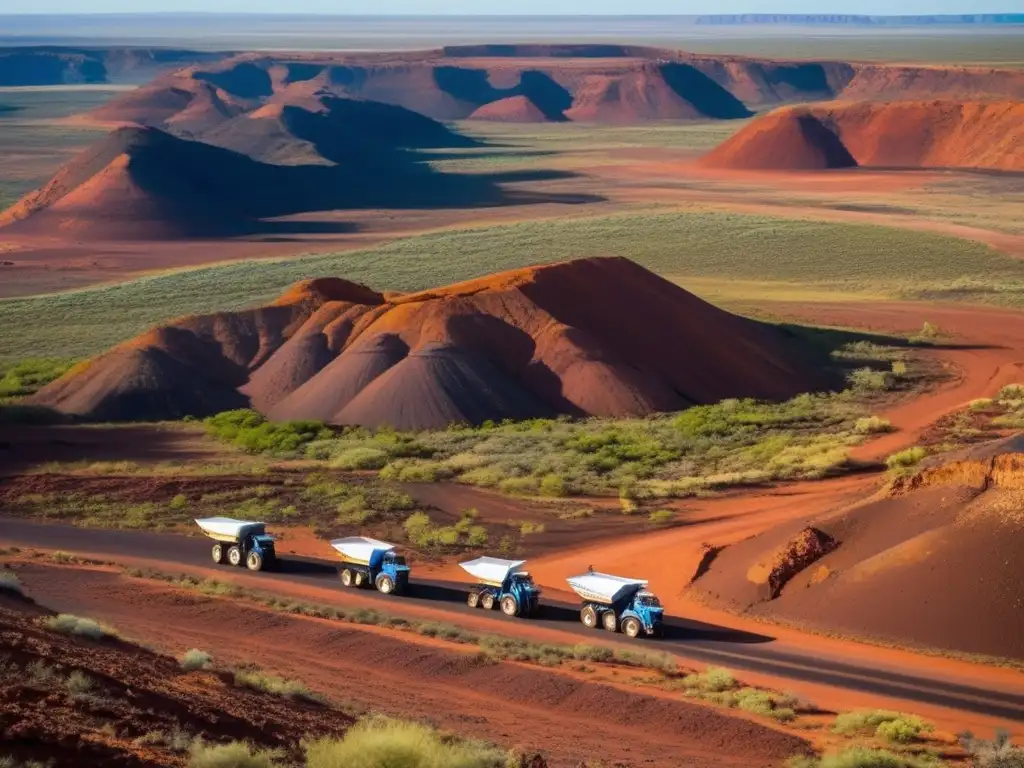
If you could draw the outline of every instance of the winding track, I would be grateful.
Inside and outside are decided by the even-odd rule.
[[[781,650],[773,645],[773,638],[668,616],[665,639],[632,641],[617,635],[615,642],[645,644],[646,648],[676,651],[698,661],[777,676],[793,680],[839,687],[1024,723],[1024,692],[993,691],[941,679],[906,674]],[[0,518],[0,541],[12,545],[81,552],[99,555],[154,559],[157,564],[211,568],[207,540],[179,535],[109,530],[95,530]],[[383,596],[369,589],[360,594],[394,608],[406,601],[429,601],[434,609],[449,613],[483,615],[465,604],[466,585],[442,581],[414,580],[408,596]],[[243,570],[232,571],[232,575],[251,579],[270,590],[275,579],[322,586],[337,579],[337,561],[290,557],[275,571],[254,574]],[[584,628],[579,622],[577,605],[544,599],[541,618],[529,620],[533,624],[605,642],[609,637]],[[486,618],[495,623],[495,633],[501,633],[501,622],[518,622],[496,611]]]

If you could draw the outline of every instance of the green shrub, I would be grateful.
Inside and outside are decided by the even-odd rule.
[[[939,327],[929,322],[925,321],[922,326],[921,330],[915,334],[911,335],[908,339],[911,343],[930,343],[935,341],[941,334]]]
[[[91,619],[78,617],[70,614],[61,614],[47,618],[43,624],[49,629],[60,633],[86,637],[93,640],[99,640],[109,637],[117,637],[116,631]]]
[[[894,431],[892,424],[886,419],[876,416],[858,418],[854,426],[854,430],[859,434],[874,434]]]
[[[670,522],[675,519],[676,513],[670,509],[653,510],[649,515],[650,522],[657,524],[664,524]]]
[[[316,703],[323,703],[324,699],[299,681],[287,679],[268,674],[256,669],[239,669],[234,671],[234,681],[236,685],[254,690],[289,699],[301,700]]]
[[[315,421],[269,422],[261,414],[249,409],[241,409],[225,412],[206,418],[203,422],[208,432],[216,438],[229,442],[248,453],[265,453],[281,455],[293,455],[303,446],[315,440],[323,440],[331,437],[334,433],[321,422]]]
[[[536,479],[532,477],[509,477],[501,480],[498,484],[498,489],[504,493],[515,495],[535,495],[538,491],[538,484]]]
[[[976,739],[970,731],[958,735],[959,742],[969,754],[974,768],[1024,768],[1024,750],[1013,745],[1011,741],[1009,732],[1003,729],[998,729],[993,740]]]
[[[169,503],[170,508],[176,510],[181,510],[187,508],[188,504],[187,496],[179,494],[172,498],[172,499]]]
[[[18,596],[23,596],[23,589],[19,579],[15,574],[7,571],[0,571],[0,593],[7,593],[14,594]]]
[[[920,446],[915,446],[892,454],[887,457],[886,464],[889,469],[897,471],[911,468],[915,466],[927,456],[927,449]]]
[[[333,468],[345,470],[371,470],[384,468],[388,460],[388,453],[381,449],[369,447],[354,447],[341,452],[332,459],[329,465]]]
[[[408,537],[414,541],[420,538],[431,527],[432,523],[428,514],[421,511],[413,513],[404,521],[403,526]]]
[[[897,743],[910,743],[919,739],[923,733],[933,731],[933,726],[917,717],[887,710],[862,710],[837,715],[832,731],[842,735],[873,735],[881,739]]]
[[[548,497],[561,497],[566,495],[567,491],[566,483],[561,476],[552,473],[544,476],[541,480],[538,488],[540,495]]]
[[[996,398],[1000,401],[1017,401],[1024,400],[1024,384],[1010,384],[1003,387]]]
[[[863,367],[850,372],[847,377],[849,385],[854,391],[868,392],[877,391],[885,391],[891,389],[893,384],[893,379],[891,371],[880,371],[867,367]]]
[[[686,676],[683,681],[683,686],[688,690],[706,693],[718,693],[732,690],[737,688],[737,681],[729,670],[718,667],[709,667],[702,673],[696,673]]]
[[[484,526],[476,525],[470,527],[467,536],[467,544],[470,546],[477,547],[484,546],[488,543],[489,537],[487,530]]]
[[[540,522],[530,521],[524,521],[520,526],[520,534],[524,536],[543,533],[546,529],[545,523]]]
[[[205,652],[194,648],[187,651],[180,659],[179,663],[182,669],[188,671],[192,671],[209,668],[212,664],[212,656]]]
[[[342,739],[320,739],[305,744],[306,768],[505,768],[508,762],[508,753],[476,742],[467,742],[444,736],[425,725],[382,718],[372,718],[358,723],[348,730]]]
[[[276,750],[261,750],[245,742],[233,742],[226,744],[207,744],[197,739],[190,750],[188,768],[275,768],[280,765],[281,753]]]
[[[970,401],[969,405],[969,409],[973,411],[984,411],[990,408],[994,405],[995,401],[990,398],[981,398]]]
[[[66,359],[38,358],[28,358],[0,369],[0,403],[33,394],[47,384],[63,375],[74,365],[74,361]]]

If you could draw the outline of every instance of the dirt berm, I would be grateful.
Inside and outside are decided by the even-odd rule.
[[[724,549],[692,587],[698,595],[727,607],[818,628],[896,643],[1020,660],[1024,658],[1024,527],[1024,440],[1018,437],[935,459],[915,474],[900,479],[873,498],[854,507],[778,528]],[[753,580],[749,576],[776,573],[764,565],[780,562],[777,553],[810,525],[837,545],[814,559],[782,559],[794,566],[785,570],[789,578],[778,591],[765,589],[768,578]]]
[[[179,319],[123,344],[79,366],[38,393],[33,402],[73,415],[100,420],[147,420],[206,414],[249,404],[276,419],[314,419],[332,423],[408,429],[438,428],[453,423],[556,415],[634,416],[738,397],[781,399],[833,383],[797,340],[777,328],[724,312],[624,258],[594,258],[514,271],[410,295],[383,295],[340,279],[314,280],[296,286],[271,306],[253,310]]]

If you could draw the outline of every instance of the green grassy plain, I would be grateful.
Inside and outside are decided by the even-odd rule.
[[[295,280],[334,274],[386,290],[418,290],[527,265],[598,255],[625,256],[685,286],[691,277],[696,287],[711,291],[738,281],[824,295],[834,292],[844,297],[945,299],[1024,305],[1024,263],[980,244],[947,236],[873,226],[704,211],[679,211],[560,219],[451,231],[408,238],[362,251],[301,257],[280,261],[245,262],[146,277],[129,282],[61,294],[0,301],[0,360],[11,361],[28,357],[81,358],[94,354],[159,322],[184,314],[236,309],[270,300]]]

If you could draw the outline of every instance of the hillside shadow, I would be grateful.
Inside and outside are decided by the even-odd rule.
[[[736,119],[750,117],[753,113],[738,99],[731,93],[692,65],[674,62],[670,62],[659,65],[662,75],[667,85],[679,96],[689,102],[707,117],[721,119]]]
[[[217,72],[197,72],[193,75],[194,79],[207,82],[234,96],[246,99],[264,98],[273,94],[273,86],[271,78],[267,71],[253,63],[246,62],[237,65],[228,70]]]

